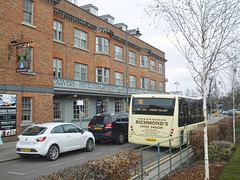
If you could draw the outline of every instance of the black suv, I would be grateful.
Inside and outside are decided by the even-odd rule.
[[[112,113],[114,114],[99,114],[93,117],[89,123],[88,126],[88,130],[94,134],[96,140],[106,140],[108,139],[113,140],[117,143],[115,144],[122,144],[127,140],[128,136],[128,114],[118,114]]]

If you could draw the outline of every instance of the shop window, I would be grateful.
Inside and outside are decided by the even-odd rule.
[[[31,122],[33,121],[32,116],[32,110],[33,112],[32,103],[32,98],[28,97],[23,97],[22,100],[22,120],[23,124],[25,122]]]

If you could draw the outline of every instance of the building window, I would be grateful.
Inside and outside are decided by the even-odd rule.
[[[96,52],[98,53],[107,54],[108,56],[109,52],[109,40],[107,38],[101,37],[96,37]]]
[[[61,121],[62,119],[62,114],[61,116],[62,112],[62,106],[61,102],[54,102],[53,105],[53,121]]]
[[[155,92],[156,88],[156,81],[155,80],[151,80],[151,90],[154,90]]]
[[[31,122],[33,121],[32,116],[32,109],[33,111],[32,104],[32,98],[28,97],[23,97],[22,100],[22,122]]]
[[[159,63],[159,73],[162,74],[163,74],[163,64]]]
[[[74,63],[74,80],[88,81],[87,80],[87,65],[78,63]]]
[[[115,59],[118,60],[123,61],[123,48],[119,46],[115,45]]]
[[[135,88],[136,88],[136,76],[134,76],[130,75],[129,78],[129,83],[130,87]]]
[[[28,72],[33,72],[33,48],[32,47],[28,47],[28,48],[27,52],[28,50],[27,55],[28,66],[27,69],[28,67]]]
[[[74,120],[79,119],[80,119],[80,113],[81,115],[81,119],[84,118],[89,118],[89,114],[88,99],[87,97],[86,97],[79,96],[75,98],[73,102],[73,118]],[[83,105],[77,105],[77,100],[81,100],[83,101]]]
[[[135,56],[136,58],[135,52],[129,51],[129,64],[136,65],[136,63]]]
[[[33,17],[34,13],[33,15],[34,9],[34,2],[31,0],[24,0],[23,13],[23,21],[29,24],[33,25]]]
[[[107,84],[109,84],[109,69],[107,68],[101,67],[97,67],[96,70],[96,82]]]
[[[62,41],[63,40],[62,35],[63,34],[62,27],[62,22],[60,22],[56,20],[54,20],[53,25],[53,39],[58,41]]]
[[[142,67],[144,67],[148,68],[148,56],[144,55],[140,55],[140,66]]]
[[[54,58],[53,61],[53,77],[63,78],[62,77],[62,60],[60,59]]]
[[[109,113],[109,102],[108,98],[104,97],[103,99],[102,97],[102,103],[103,101],[102,107],[103,105],[102,112],[105,113]]]
[[[78,29],[74,28],[74,46],[79,48],[84,49],[86,50],[87,48],[87,33]]]
[[[155,67],[155,61],[154,60],[150,60],[150,69],[151,71],[155,71],[156,70]]]
[[[165,91],[163,89],[163,82],[159,82],[159,91],[161,92]]]
[[[148,89],[148,78],[141,78],[141,88],[144,89]]]
[[[122,86],[123,86],[123,73],[115,72],[115,85]]]
[[[124,100],[122,99],[116,98],[115,101],[115,113],[124,113],[125,112],[124,109]]]

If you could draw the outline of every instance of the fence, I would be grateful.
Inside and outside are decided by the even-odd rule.
[[[178,167],[184,162],[190,158],[193,154],[193,152],[190,147],[188,137],[188,133],[184,134],[180,136],[163,142],[160,142],[154,145],[141,148],[140,150],[141,156],[141,161],[139,165],[139,171],[135,172],[135,176],[132,177],[132,180],[139,179],[144,180],[142,179],[147,179],[151,180],[154,179],[158,179],[158,180],[166,176],[167,175],[172,173],[172,171]],[[175,140],[179,141],[179,145],[175,147],[172,147],[171,142],[173,141]],[[168,142],[169,144],[169,148],[167,148],[161,147],[161,144],[165,143]],[[185,139],[185,141],[182,140]]]

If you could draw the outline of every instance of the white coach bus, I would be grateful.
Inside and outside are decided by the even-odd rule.
[[[176,95],[150,94],[136,94],[131,97],[129,113],[129,122],[128,141],[131,143],[145,145],[153,145],[161,142],[160,146],[166,147],[170,146],[168,140],[171,139],[171,146],[174,147],[178,146],[186,140],[186,136],[182,136],[181,138],[175,138],[188,132],[192,129],[203,125],[203,103],[202,98],[197,98],[187,97]]]

